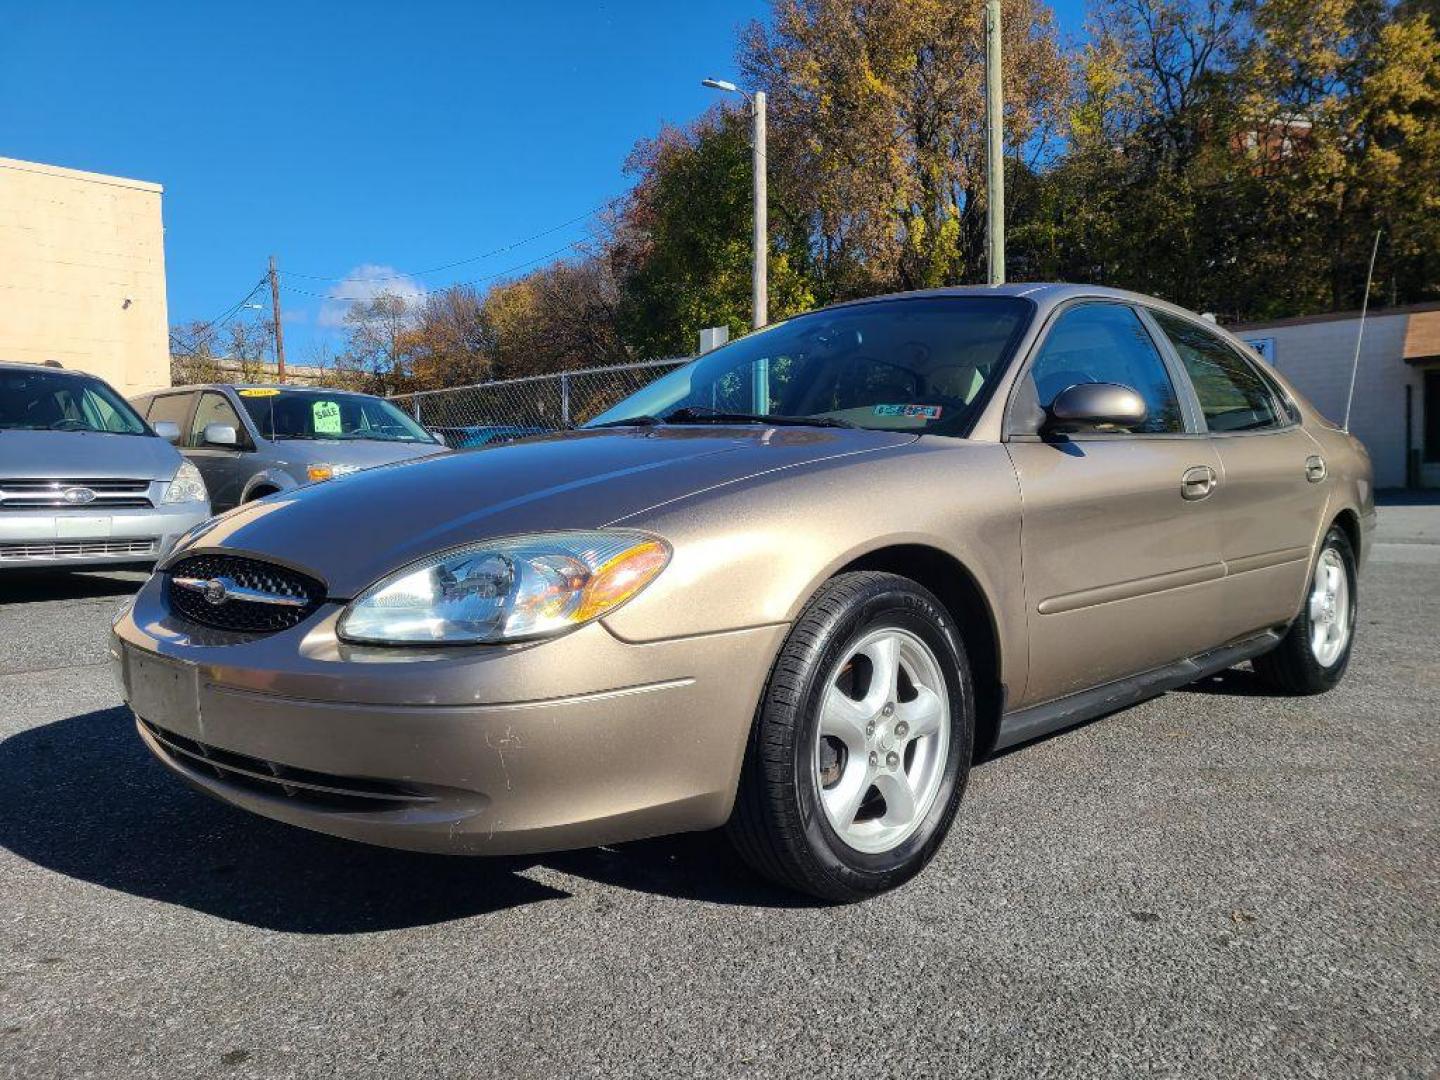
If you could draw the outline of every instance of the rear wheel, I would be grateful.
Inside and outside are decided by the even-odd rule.
[[[1304,695],[1326,692],[1338,684],[1348,667],[1357,615],[1357,575],[1353,550],[1345,532],[1336,526],[1328,531],[1317,557],[1304,607],[1277,648],[1253,662],[1257,675],[1272,689],[1289,694]]]
[[[729,834],[741,855],[760,872],[786,886],[832,901],[853,901],[895,887],[920,871],[938,849],[955,815],[967,779],[973,738],[973,698],[963,648],[948,614],[932,594],[912,581],[895,575],[867,572],[842,575],[828,582],[800,615],[776,662],[753,728]]]

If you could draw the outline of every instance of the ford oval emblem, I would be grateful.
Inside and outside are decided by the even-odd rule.
[[[87,505],[96,499],[96,493],[90,488],[79,486],[66,488],[62,495],[64,502],[70,505],[77,506]]]

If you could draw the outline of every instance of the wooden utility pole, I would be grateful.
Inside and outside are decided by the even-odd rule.
[[[282,383],[286,381],[285,359],[281,315],[281,308],[276,258],[272,255],[269,259],[269,278],[272,301],[277,371],[277,382]]]

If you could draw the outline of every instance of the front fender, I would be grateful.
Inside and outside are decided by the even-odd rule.
[[[675,549],[670,566],[632,602],[604,619],[606,627],[623,640],[639,643],[792,622],[821,585],[842,568],[880,549],[903,545],[933,548],[956,560],[971,574],[995,616],[1005,683],[1022,686],[1028,667],[1020,557],[1020,495],[1014,472],[1003,446],[934,437],[888,453],[833,460],[765,475],[695,495],[612,522],[656,533]]]

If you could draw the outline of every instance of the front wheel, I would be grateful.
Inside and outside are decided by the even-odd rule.
[[[753,728],[729,833],[739,853],[757,870],[781,884],[829,901],[854,901],[893,888],[918,873],[937,851],[956,813],[968,775],[974,727],[973,695],[963,647],[949,614],[932,594],[908,579],[891,574],[864,572],[841,575],[827,583],[805,608],[777,658]]]
[[[1355,557],[1347,535],[1338,526],[1329,529],[1317,557],[1304,607],[1276,649],[1252,661],[1256,673],[1265,684],[1283,694],[1306,695],[1326,692],[1338,684],[1348,667],[1357,615],[1357,578]]]

